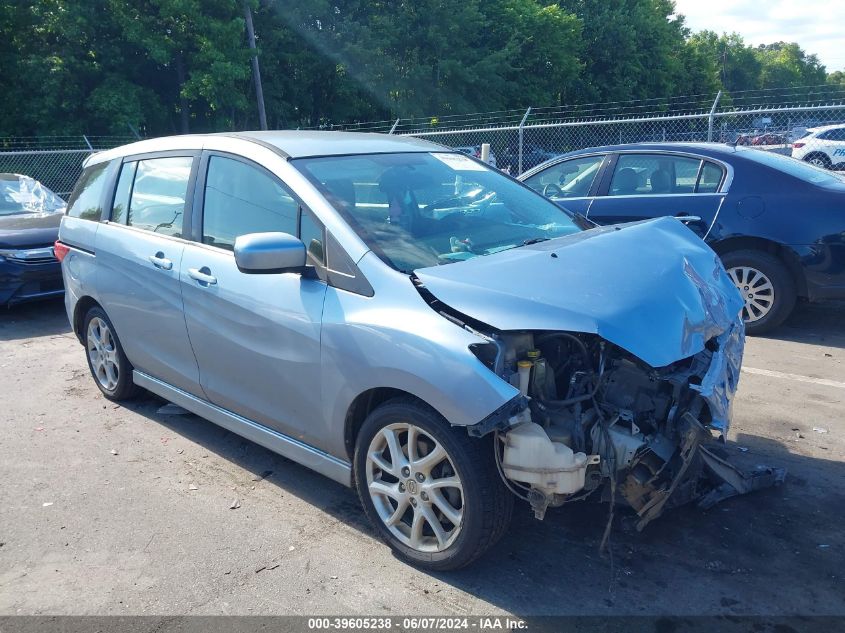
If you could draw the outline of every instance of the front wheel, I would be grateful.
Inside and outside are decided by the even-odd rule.
[[[831,161],[827,155],[820,153],[815,153],[805,158],[805,161],[815,166],[820,167],[826,169],[831,169],[832,165]]]
[[[771,254],[753,250],[741,250],[727,253],[721,258],[729,276],[741,294],[745,303],[741,311],[747,335],[762,334],[779,326],[791,313],[797,298],[795,283],[789,271],[781,261]]]
[[[501,481],[495,468],[491,438],[471,439],[464,429],[451,428],[446,420],[421,403],[401,399],[391,401],[379,407],[366,419],[357,438],[354,462],[356,487],[366,514],[380,535],[401,558],[412,564],[432,570],[442,571],[460,568],[476,560],[505,533],[510,520],[514,500]]]

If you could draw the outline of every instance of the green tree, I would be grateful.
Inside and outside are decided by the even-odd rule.
[[[671,95],[676,93],[685,66],[681,58],[686,30],[682,20],[674,16],[674,4],[669,0],[560,0],[559,5],[565,10],[575,14],[583,23],[583,72],[566,93],[570,101],[621,101]]]
[[[134,48],[135,55],[140,57],[136,63],[136,79],[160,94],[179,116],[179,132],[188,132],[195,121],[201,129],[208,127],[232,127],[239,112],[246,107],[247,84],[249,77],[249,51],[244,39],[244,24],[239,3],[232,0],[107,0],[111,14],[125,42]]]
[[[809,55],[796,43],[779,42],[757,47],[755,53],[760,63],[759,89],[772,89],[799,86],[815,86],[826,83],[826,72],[824,67],[819,61],[816,55]]]

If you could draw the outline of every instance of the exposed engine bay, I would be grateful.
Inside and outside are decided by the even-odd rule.
[[[639,530],[670,507],[696,500],[705,508],[723,499],[781,482],[786,471],[764,466],[743,470],[729,463],[726,442],[744,349],[744,327],[740,316],[741,300],[717,255],[675,219],[664,219],[595,228],[573,235],[462,262],[459,266],[439,266],[416,270],[412,280],[431,308],[484,341],[469,346],[477,358],[518,394],[467,430],[473,436],[495,435],[496,462],[503,481],[513,493],[528,501],[539,519],[548,508],[587,498],[627,503],[639,514]]]
[[[595,335],[560,332],[499,333],[491,336],[491,343],[473,351],[502,378],[520,390],[520,398],[470,430],[473,435],[496,434],[495,450],[498,470],[511,491],[530,503],[537,518],[542,519],[547,509],[594,495],[603,500],[623,500],[639,514],[638,530],[669,508],[697,499],[706,508],[722,499],[779,483],[786,475],[782,469],[762,468],[746,474],[724,460],[717,436],[724,438],[730,415],[730,400],[736,388],[743,343],[741,324],[710,340],[700,353],[662,368],[653,368],[629,353]]]

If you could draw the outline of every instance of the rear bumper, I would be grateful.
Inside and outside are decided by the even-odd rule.
[[[0,306],[9,305],[42,299],[61,296],[64,292],[60,262],[56,261],[40,263],[21,263],[5,259],[0,262]]]

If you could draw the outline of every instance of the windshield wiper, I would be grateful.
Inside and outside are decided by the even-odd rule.
[[[527,239],[522,242],[521,246],[536,244],[542,242],[547,241],[551,238],[545,237],[536,237],[534,238]]]

